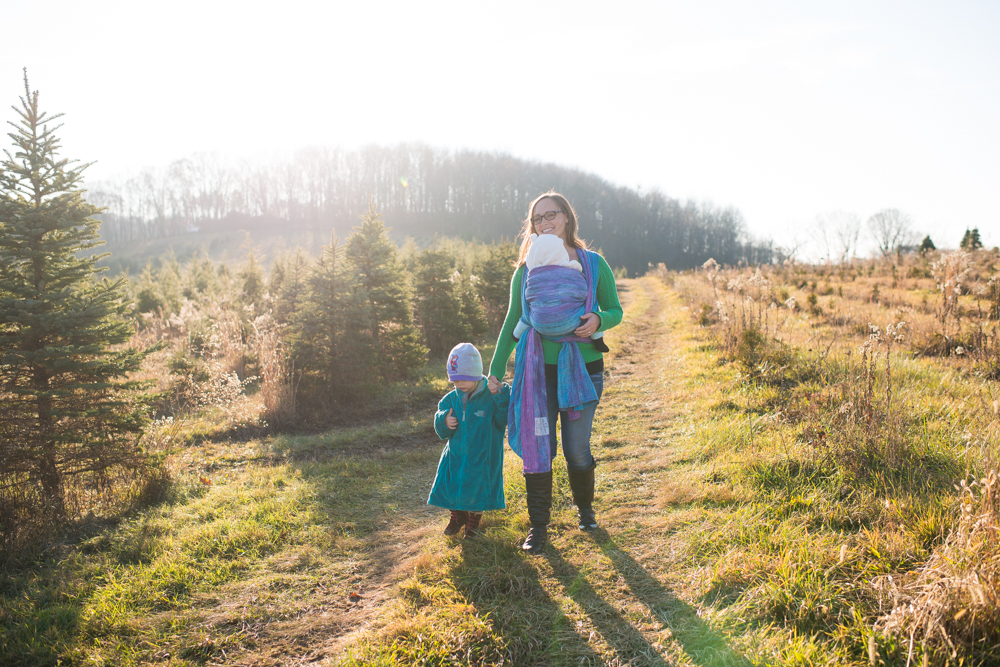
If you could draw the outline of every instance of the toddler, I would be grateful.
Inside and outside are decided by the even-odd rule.
[[[483,511],[505,508],[503,484],[503,446],[511,389],[506,383],[488,387],[479,351],[471,343],[460,343],[449,353],[446,367],[449,379],[456,388],[439,401],[433,427],[440,438],[447,441],[440,459],[435,480],[427,504],[451,510],[451,518],[444,531],[445,535],[454,536],[465,526],[465,539],[476,537]]]
[[[578,261],[569,259],[568,253],[562,240],[557,236],[550,234],[537,235],[532,233],[530,237],[531,241],[525,261],[527,272],[540,266],[561,266],[583,272],[582,266]],[[590,337],[593,341],[596,349],[601,352],[608,352],[609,348],[603,340],[603,332],[595,332]],[[523,319],[517,323],[513,332],[514,339],[519,340],[524,331],[529,328],[529,324]],[[550,276],[555,280],[555,276]]]

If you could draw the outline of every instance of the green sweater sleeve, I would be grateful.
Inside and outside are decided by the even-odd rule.
[[[620,324],[623,318],[623,310],[618,297],[615,278],[613,272],[604,258],[599,256],[599,268],[597,290],[597,313],[602,321],[597,331],[605,331]]]
[[[521,280],[525,269],[524,264],[514,272],[511,282],[508,311],[496,345],[495,352],[489,370],[491,375],[502,381],[506,372],[507,363],[516,346],[516,341],[513,337],[513,331],[522,314],[520,293],[521,289]]]

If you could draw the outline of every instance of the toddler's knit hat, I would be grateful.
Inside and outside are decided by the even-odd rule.
[[[447,364],[447,370],[449,381],[477,381],[482,378],[483,370],[482,358],[475,346],[470,343],[460,343],[453,348],[449,354]]]

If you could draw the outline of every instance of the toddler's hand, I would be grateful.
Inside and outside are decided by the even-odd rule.
[[[458,424],[457,418],[454,414],[451,408],[445,420],[446,426],[451,429],[456,429]]]
[[[491,375],[488,379],[488,389],[492,394],[496,394],[500,391],[502,384],[496,377]]]

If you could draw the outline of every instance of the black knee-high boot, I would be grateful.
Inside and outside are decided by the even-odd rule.
[[[586,471],[568,471],[569,480],[574,504],[578,507],[579,523],[579,528],[586,531],[598,528],[593,508],[596,462]]]
[[[524,474],[526,489],[526,500],[531,527],[521,549],[531,553],[540,553],[547,540],[547,526],[549,522],[552,497],[552,471],[544,473],[528,473]]]

